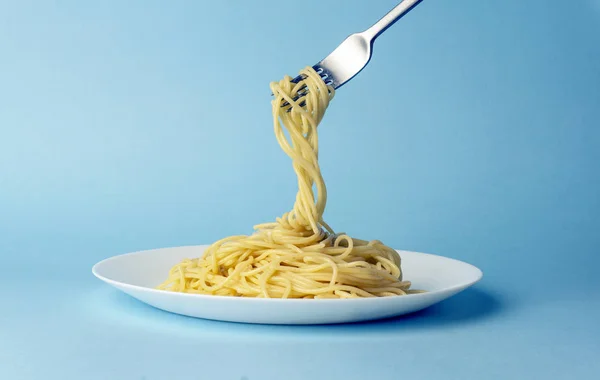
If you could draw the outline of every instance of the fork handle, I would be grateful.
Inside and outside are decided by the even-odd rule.
[[[361,33],[370,40],[372,41],[375,39],[386,30],[418,4],[422,0],[404,0],[395,7],[384,16],[372,26],[368,29]]]

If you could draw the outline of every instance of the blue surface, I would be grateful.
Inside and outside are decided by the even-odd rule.
[[[149,248],[208,243],[226,235],[248,232],[253,224],[272,219],[291,208],[296,190],[292,172],[272,133],[268,84],[322,58],[349,33],[363,29],[394,5],[396,1],[308,2],[263,1],[3,2],[0,6],[0,340],[0,379],[167,379],[303,380],[308,379],[589,379],[600,373],[600,275],[600,0],[570,1],[425,1],[378,40],[371,65],[338,93],[321,127],[321,160],[330,195],[326,217],[333,227],[363,238],[378,238],[395,247],[459,258],[483,268],[484,280],[473,289],[428,310],[408,317],[367,324],[307,327],[254,326],[195,320],[154,310],[95,280],[89,270],[96,261],[117,254]]]

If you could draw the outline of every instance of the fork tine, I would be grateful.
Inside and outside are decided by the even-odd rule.
[[[297,83],[304,79],[305,79],[305,75],[303,74],[301,74],[297,76],[290,81],[293,83]]]
[[[292,100],[296,101],[302,97],[306,96],[308,92],[307,86],[303,84],[299,89],[296,96]],[[324,69],[317,64],[313,66],[313,68],[325,82],[328,74],[324,74]],[[291,80],[292,83],[297,83],[307,77],[303,74],[301,74]],[[286,107],[290,105],[287,101],[283,101],[280,107]],[[299,104],[301,107],[305,105],[305,101]],[[292,109],[290,108],[288,112]]]
[[[318,64],[313,66],[313,68],[321,78],[327,85],[331,85],[332,83],[331,79],[328,79],[328,75],[325,69]],[[302,85],[298,90],[296,94],[292,99],[295,101],[307,95],[308,93],[308,89],[306,85]],[[305,74],[300,74],[291,80],[292,83],[297,83],[306,78]],[[288,102],[284,100],[281,104],[281,107],[289,107],[286,112],[290,112],[292,108]],[[303,101],[298,104],[301,108],[307,104]]]
[[[295,101],[296,101],[302,97],[304,97],[308,92],[307,86],[303,84],[297,92],[296,97],[295,95],[292,99]],[[288,102],[284,100],[281,105],[283,107],[287,106],[290,104]]]

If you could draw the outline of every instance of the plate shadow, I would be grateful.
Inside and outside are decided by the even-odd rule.
[[[196,337],[205,340],[213,336],[231,341],[243,339],[252,339],[261,341],[311,339],[320,338],[324,336],[345,339],[363,338],[367,335],[393,339],[406,333],[425,329],[429,330],[453,328],[458,326],[479,323],[505,312],[515,306],[502,300],[498,294],[491,289],[477,286],[466,290],[442,302],[421,311],[402,316],[375,321],[344,324],[316,325],[259,325],[206,320],[173,314],[149,306],[115,289],[99,288],[94,297],[87,297],[89,308],[97,318],[109,318],[122,324],[127,324],[136,329],[147,329],[154,333],[183,334],[188,337]]]

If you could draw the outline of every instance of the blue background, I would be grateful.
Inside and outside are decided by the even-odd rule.
[[[289,162],[277,145],[272,132],[268,83],[323,58],[349,34],[367,28],[397,1],[278,1],[2,2],[0,10],[0,379],[242,379],[246,380],[315,379],[473,379],[590,378],[600,372],[600,278],[600,1],[480,0],[446,1],[427,0],[378,39],[370,66],[338,93],[320,128],[321,162],[330,195],[326,217],[330,225],[359,237],[380,239],[397,248],[440,254],[471,262],[484,270],[484,280],[473,289],[413,316],[366,324],[306,327],[256,326],[196,320],[154,310],[98,282],[89,269],[102,258],[131,251],[161,247],[209,243],[226,235],[249,232],[253,224],[271,220],[291,208],[296,186]]]

